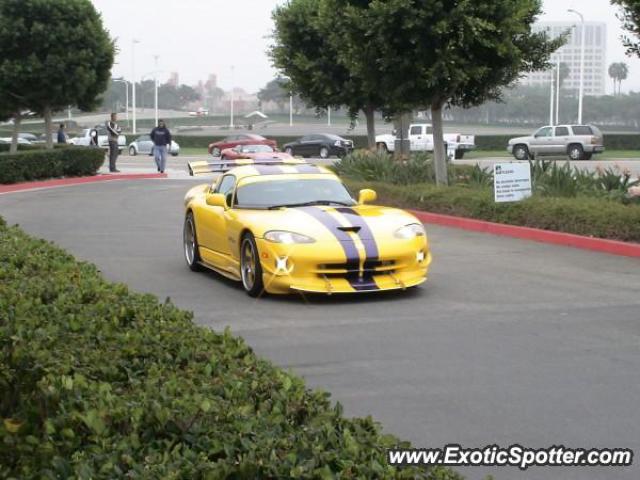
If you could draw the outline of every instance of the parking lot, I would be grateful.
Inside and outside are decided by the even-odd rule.
[[[181,253],[182,199],[188,188],[199,181],[185,174],[185,156],[169,159],[170,180],[112,182],[0,196],[0,213],[10,223],[19,223],[27,232],[56,242],[80,258],[96,263],[107,278],[129,284],[135,290],[155,294],[195,313],[195,321],[220,331],[227,326],[246,339],[257,353],[306,378],[310,386],[325,389],[344,405],[347,415],[373,415],[387,431],[412,441],[416,447],[440,447],[451,442],[470,447],[518,444],[538,448],[561,444],[571,448],[624,447],[640,451],[638,399],[640,395],[640,264],[637,260],[427,225],[434,252],[434,262],[429,282],[417,290],[396,294],[347,297],[270,297],[250,301],[240,286],[211,273],[191,273],[185,265]],[[636,466],[628,468],[537,468],[523,473],[515,469],[460,469],[468,478],[478,479],[490,474],[497,479],[637,479],[640,474]],[[120,158],[122,168],[149,170],[154,164],[150,157]]]

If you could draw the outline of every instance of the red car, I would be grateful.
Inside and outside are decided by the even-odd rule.
[[[294,158],[287,153],[279,152],[270,145],[256,144],[252,144],[250,145],[239,145],[230,149],[226,149],[221,152],[221,158],[224,160],[250,159],[257,160],[257,159],[264,160],[270,159],[279,160],[286,160]]]
[[[233,148],[239,145],[270,145],[274,150],[278,147],[276,141],[268,139],[256,134],[234,134],[236,135],[231,135],[220,141],[210,144],[208,148],[209,153],[215,157],[220,157],[222,150]]]

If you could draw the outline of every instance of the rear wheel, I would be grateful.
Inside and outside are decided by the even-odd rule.
[[[463,159],[464,155],[464,151],[462,150],[456,150],[455,153],[455,159]]]
[[[214,147],[211,152],[212,156],[217,157],[219,157],[221,153],[221,151],[219,147]]]
[[[248,295],[252,297],[257,297],[263,290],[262,268],[260,262],[257,246],[254,237],[250,232],[244,235],[241,245],[240,256],[241,279],[243,286]]]
[[[584,153],[582,146],[578,144],[573,144],[569,146],[568,151],[568,155],[571,160],[579,160],[583,159]]]
[[[329,156],[329,150],[327,147],[323,146],[320,150],[320,158],[325,159],[327,159]]]
[[[513,150],[513,154],[516,159],[519,160],[528,160],[529,158],[529,151],[526,145],[516,145]]]
[[[202,269],[200,262],[201,259],[199,253],[194,217],[192,212],[188,212],[186,216],[183,231],[183,242],[185,259],[189,268],[193,271],[198,271]]]
[[[137,151],[135,147],[133,146],[132,145],[129,149],[129,155],[131,156],[135,156],[137,155]]]
[[[387,143],[379,142],[381,143],[377,143],[377,151],[380,153],[388,153],[388,148],[386,144]]]
[[[293,155],[293,151],[291,147],[286,147],[285,149],[285,153],[287,153],[289,155]]]

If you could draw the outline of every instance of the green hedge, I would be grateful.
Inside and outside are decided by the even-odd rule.
[[[611,150],[640,150],[640,134],[610,134],[604,133],[604,144],[606,149]],[[478,150],[506,150],[509,139],[524,135],[477,135],[475,138],[476,145]]]
[[[381,432],[380,426],[370,418],[345,419],[339,404],[332,406],[326,393],[306,389],[302,380],[258,358],[244,342],[226,331],[222,334],[192,324],[192,315],[154,297],[130,292],[124,285],[106,282],[93,265],[79,262],[53,244],[31,238],[16,227],[0,227],[0,437],[0,478],[39,479],[71,478],[86,479],[140,478],[157,479],[253,478],[389,478],[456,480],[461,478],[448,469],[395,469],[386,464],[386,448],[409,445]]]
[[[105,160],[105,150],[80,147],[66,147],[53,150],[36,149],[19,152],[15,154],[0,153],[0,184],[5,184],[62,177],[83,176],[95,175]]]
[[[509,203],[494,203],[492,190],[473,188],[462,186],[442,187],[426,184],[403,186],[372,182],[359,182],[347,180],[347,184],[353,192],[363,188],[373,188],[378,192],[379,203],[395,206],[501,223],[625,241],[640,242],[640,205],[626,205],[610,200],[587,197],[567,198],[559,198],[535,196],[521,202]]]

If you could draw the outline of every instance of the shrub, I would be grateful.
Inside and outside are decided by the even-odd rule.
[[[105,150],[80,147],[66,147],[53,150],[45,150],[39,149],[20,152],[13,154],[4,153],[0,154],[0,184],[5,184],[36,180],[41,180],[60,177],[83,176],[95,175],[105,159]]]
[[[377,182],[361,182],[346,180],[347,185],[353,192],[363,188],[374,188],[378,193],[379,203],[395,206],[501,223],[625,241],[640,242],[640,205],[626,205],[604,198],[596,198],[580,196],[573,198],[560,198],[535,196],[521,202],[509,203],[495,203],[492,190],[485,188],[479,189],[461,185],[449,187],[439,187],[428,184],[401,186]]]
[[[386,447],[409,445],[381,432],[380,426],[370,418],[345,419],[340,405],[331,405],[328,394],[306,389],[302,380],[258,358],[244,342],[227,331],[221,334],[192,324],[192,315],[147,295],[131,293],[125,286],[106,282],[92,265],[75,261],[70,255],[46,242],[31,238],[18,229],[0,226],[0,392],[0,478],[80,478],[84,479],[141,478],[201,479],[209,478],[426,478],[433,480],[455,480],[461,477],[447,469],[395,469],[386,464]]]

